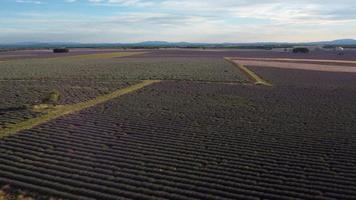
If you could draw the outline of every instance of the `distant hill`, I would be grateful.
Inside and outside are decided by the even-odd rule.
[[[143,41],[145,42],[134,43],[135,45],[150,46],[160,46],[171,45],[171,43],[170,42],[162,41]]]
[[[316,42],[312,42],[309,44],[313,44],[328,45],[356,45],[356,40],[352,39],[341,39],[337,40],[329,41]]]
[[[53,48],[57,47],[82,48],[86,47],[91,48],[117,48],[121,47],[134,48],[155,48],[159,47],[168,48],[176,47],[185,48],[199,48],[203,47],[208,48],[268,48],[285,47],[289,47],[295,45],[318,45],[341,46],[345,46],[356,45],[356,40],[352,39],[338,39],[340,40],[326,41],[315,42],[299,43],[292,43],[270,42],[242,43],[202,43],[180,42],[152,41],[147,41],[135,43],[86,43],[64,42],[24,42],[0,44],[0,48],[15,48],[13,49],[22,48]]]

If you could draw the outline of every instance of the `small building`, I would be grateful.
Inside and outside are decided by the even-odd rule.
[[[335,47],[334,50],[337,54],[337,55],[342,56],[344,55],[344,48],[342,47]]]
[[[334,50],[340,52],[344,51],[344,48],[342,47],[335,47]]]

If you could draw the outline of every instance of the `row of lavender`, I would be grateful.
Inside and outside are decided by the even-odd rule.
[[[196,60],[196,59],[166,58],[159,57],[150,59],[138,58],[91,59],[66,59],[66,58],[51,60],[42,59],[24,60],[18,60],[0,63],[0,68],[2,72],[0,75],[0,91],[2,95],[0,99],[0,127],[5,127],[32,117],[38,116],[39,114],[28,109],[27,105],[33,105],[38,104],[53,91],[59,91],[61,98],[58,104],[69,104],[81,102],[101,95],[109,93],[117,89],[136,83],[141,80],[150,79],[194,80],[209,81],[230,81],[237,82],[243,79],[234,67],[226,62],[222,58],[216,59],[208,58]]]
[[[234,84],[179,82],[170,81],[157,84],[132,94],[86,110],[78,114],[56,120],[0,141],[0,182],[35,192],[37,198],[54,196],[71,199],[114,199],[123,198],[146,199],[287,199],[351,199],[356,196],[356,167],[355,124],[352,117],[356,107],[348,103],[355,100],[347,88],[330,94],[322,83],[309,85],[268,88]]]
[[[150,50],[146,49],[136,50],[110,49],[71,49],[70,53],[66,54],[55,54],[50,50],[30,50],[18,51],[0,52],[0,60],[10,60],[25,59],[42,58],[65,57],[69,56],[94,54],[103,53],[107,53],[127,51],[138,51],[151,52],[143,56],[146,57],[180,57],[184,58],[191,57],[200,58],[213,57],[217,58],[228,57],[242,57],[275,58],[294,58],[301,59],[299,58],[310,59],[326,59],[349,60],[356,60],[356,50],[354,49],[345,50],[341,55],[340,52],[331,50],[320,50],[312,51],[307,54],[297,53],[288,52],[281,49],[271,50],[245,50],[223,49],[198,49],[194,50],[186,49],[177,49],[155,50]]]
[[[36,117],[42,114],[31,109],[31,106],[41,104],[44,100],[51,92],[56,91],[61,95],[57,103],[58,104],[72,104],[77,103],[91,99],[101,95],[109,93],[119,88],[126,87],[135,82],[112,81],[90,80],[85,79],[81,80],[70,79],[66,80],[46,79],[41,80],[15,80],[1,81],[0,89],[2,97],[0,99],[0,128],[4,128],[20,122],[24,120]]]

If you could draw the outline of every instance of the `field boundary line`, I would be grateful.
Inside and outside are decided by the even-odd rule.
[[[27,130],[39,125],[63,116],[75,113],[87,108],[100,104],[121,96],[138,90],[155,83],[162,82],[159,80],[145,80],[139,83],[125,88],[119,89],[109,94],[103,95],[87,101],[69,105],[59,105],[48,111],[47,113],[35,118],[30,119],[13,125],[7,128],[0,129],[0,139],[14,134],[20,131]]]
[[[245,66],[241,64],[240,64],[232,59],[228,57],[223,58],[235,66],[243,72],[255,85],[257,85],[272,86],[272,84],[258,76],[256,73],[249,69]]]

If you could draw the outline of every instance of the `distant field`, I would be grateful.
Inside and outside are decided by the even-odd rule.
[[[141,55],[147,57],[186,57],[184,58],[191,57],[197,58],[206,57],[212,57],[216,58],[227,57],[233,57],[256,58],[278,58],[301,59],[312,59],[333,60],[345,60],[356,61],[356,50],[345,50],[343,55],[337,55],[339,53],[331,50],[325,51],[313,51],[308,54],[294,54],[290,52],[283,52],[267,50],[210,50],[206,51],[202,50],[155,50],[151,54]]]
[[[62,57],[53,59],[42,58],[20,59],[10,60],[0,64],[0,68],[2,72],[0,75],[0,92],[4,95],[0,100],[0,126],[5,127],[8,125],[20,122],[23,120],[38,116],[42,114],[28,109],[23,105],[35,105],[41,103],[41,99],[54,90],[59,91],[61,95],[60,104],[72,104],[91,99],[97,96],[109,93],[117,89],[136,83],[141,80],[153,79],[162,80],[188,80],[211,81],[221,81],[240,82],[245,80],[243,76],[230,64],[221,58],[217,59],[207,57],[202,59],[198,59],[186,58],[188,59],[159,57],[153,58],[130,58],[133,56],[145,55],[140,52],[123,52],[97,53]]]
[[[77,79],[84,78],[94,79],[117,80],[157,79],[181,79],[227,81],[238,81],[242,79],[232,66],[221,58],[210,58],[208,57],[200,59],[188,58],[184,59],[159,57],[155,58],[141,58],[127,58],[91,59],[73,58],[16,60],[0,63],[1,71],[0,80],[15,80],[52,79],[66,79],[73,78]]]
[[[57,58],[74,56],[89,55],[95,54],[112,53],[122,52],[126,52],[128,51],[123,51],[112,49],[71,49],[69,53],[53,53],[52,50],[26,50],[12,51],[0,52],[0,60],[11,60],[22,59],[43,58]],[[135,51],[129,51],[132,52],[137,52]]]
[[[0,63],[0,125],[6,127],[7,123],[16,124],[43,115],[20,106],[26,104],[37,104],[43,95],[54,89],[58,90],[64,96],[58,103],[66,106],[106,96],[145,80],[160,80],[150,85],[112,98],[106,98],[98,104],[94,103],[69,115],[61,115],[49,121],[0,139],[0,187],[5,195],[21,194],[38,199],[125,199],[249,199],[253,200],[268,199],[353,199],[356,195],[356,74],[335,69],[352,69],[356,52],[346,51],[344,58],[332,52],[314,53],[307,55],[299,55],[268,51],[207,51],[151,50],[143,54],[131,55],[127,57],[113,57],[113,52],[108,52],[107,56],[81,55],[77,57],[14,59]],[[255,85],[253,80],[238,65],[242,65],[261,79],[268,81],[272,85]],[[230,57],[237,65],[225,61],[224,57]]]
[[[152,50],[148,50],[131,50],[128,52],[147,51],[151,53],[144,55],[144,57],[182,57],[186,58],[188,57],[201,58],[208,57],[212,58],[231,57],[259,58],[281,58],[304,59],[316,59],[339,60],[351,60],[356,61],[356,49],[349,49],[344,51],[344,55],[338,55],[338,53],[332,50],[322,51],[313,51],[308,54],[294,54],[290,52],[279,51],[269,50],[223,50],[215,49],[207,50],[199,49],[195,50],[187,49],[174,49]],[[24,50],[20,51],[0,52],[0,60],[8,60],[28,58],[44,58],[63,57],[81,55],[95,54],[108,53],[123,52],[127,52],[127,50],[119,49],[73,49],[67,54],[55,54],[50,50]]]
[[[350,62],[344,63],[331,62],[327,64],[324,63],[328,61],[316,62],[318,61],[308,62],[304,61],[302,62],[298,62],[288,61],[288,62],[277,60],[278,61],[273,61],[257,60],[259,59],[253,60],[241,60],[237,59],[238,63],[245,65],[253,66],[268,67],[274,68],[291,69],[309,70],[314,71],[338,72],[355,73],[356,73],[356,62],[354,63]]]

